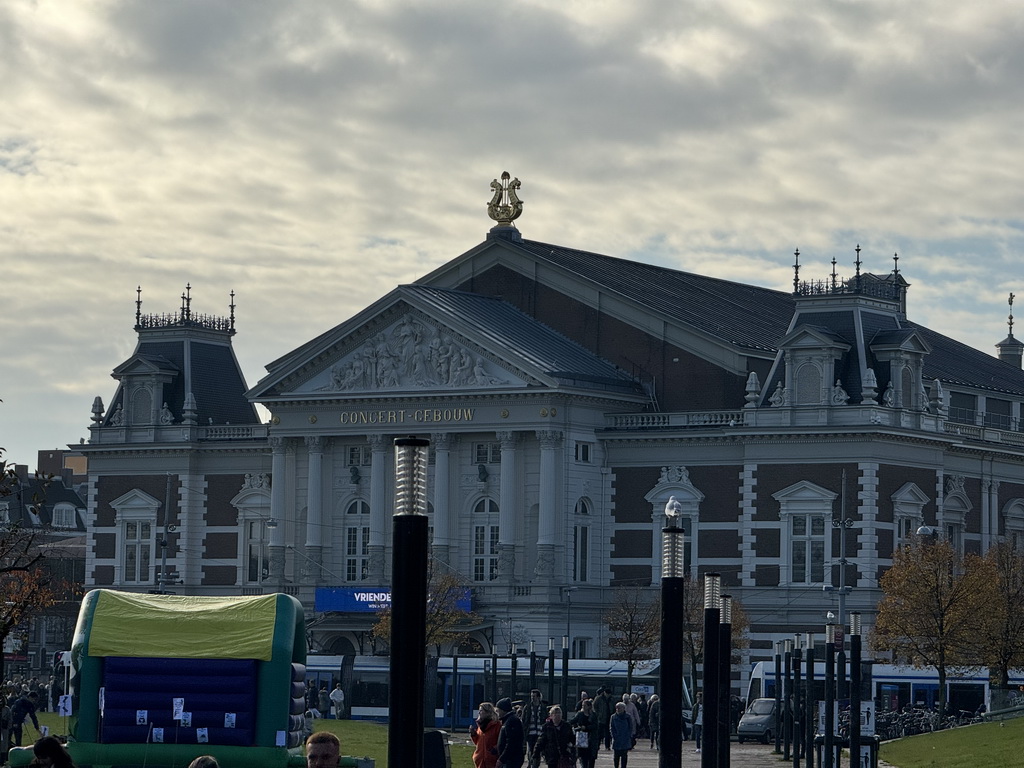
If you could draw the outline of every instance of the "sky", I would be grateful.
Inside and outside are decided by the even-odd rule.
[[[87,439],[93,397],[109,402],[117,386],[109,372],[133,353],[136,286],[142,286],[143,313],[174,312],[190,284],[193,312],[227,315],[230,291],[237,295],[235,351],[250,387],[263,375],[266,364],[481,242],[492,223],[486,215],[490,181],[506,170],[521,181],[523,237],[785,290],[792,285],[793,251],[800,248],[803,279],[851,273],[858,243],[865,271],[889,272],[894,252],[909,283],[909,318],[990,353],[1006,334],[1007,294],[1024,290],[1024,11],[1016,1],[890,0],[525,0],[493,4],[477,0],[282,2],[219,0],[5,0],[0,6],[0,434],[5,459],[35,466],[36,452]]]

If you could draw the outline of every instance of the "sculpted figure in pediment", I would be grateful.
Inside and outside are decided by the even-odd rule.
[[[407,316],[389,334],[381,333],[365,343],[347,359],[334,365],[330,371],[330,381],[318,391],[349,391],[365,389],[386,389],[407,386],[425,387],[432,386],[475,386],[504,384],[508,382],[487,373],[483,359],[458,345],[450,336],[440,333]]]

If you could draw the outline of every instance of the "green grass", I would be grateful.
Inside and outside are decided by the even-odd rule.
[[[986,723],[892,741],[881,746],[880,758],[899,768],[1000,768],[1024,764],[1022,745],[1024,741],[1024,717],[999,723]]]
[[[368,722],[347,720],[316,720],[313,729],[331,731],[339,736],[342,744],[342,755],[373,758],[377,767],[387,767],[388,743],[388,726]],[[473,768],[472,756],[473,746],[465,732],[457,732],[448,739],[453,743],[449,745],[452,768]],[[65,719],[51,713],[39,713],[40,724],[49,726],[51,735],[66,735],[67,731]],[[30,744],[38,737],[29,722],[25,735],[25,743]]]

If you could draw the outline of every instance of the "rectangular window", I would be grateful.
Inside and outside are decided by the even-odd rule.
[[[151,523],[145,521],[129,520],[124,523],[124,582],[141,583],[149,583],[151,579],[150,568],[153,532]]]
[[[473,580],[479,582],[490,581],[497,578],[497,569],[499,545],[499,527],[495,525],[476,525],[474,529],[473,556]]]
[[[500,449],[500,443],[496,442],[489,442],[487,443],[479,443],[475,444],[475,464],[499,464],[501,452]]]
[[[587,582],[589,574],[589,527],[585,526],[576,526],[573,531],[574,535],[573,540],[574,546],[573,569],[572,579],[576,582]]]
[[[371,466],[371,451],[369,446],[365,445],[348,446],[347,454],[348,460],[348,466]]]
[[[268,574],[268,560],[264,532],[265,526],[262,519],[248,520],[245,525],[246,547],[245,580],[250,583],[261,583]]]
[[[1011,430],[1015,429],[1012,417],[1012,405],[1010,401],[987,397],[985,401],[985,411],[984,422],[986,426],[1007,430]]]
[[[951,392],[950,396],[948,414],[949,420],[954,422],[970,424],[974,424],[977,410],[977,396],[956,392]]]
[[[52,515],[52,527],[66,529],[75,527],[75,509],[73,506],[61,504],[54,509]]]
[[[791,544],[792,548],[791,565],[793,583],[823,583],[824,579],[826,543],[825,538],[826,523],[823,515],[794,515],[791,519]]]
[[[955,551],[963,553],[963,525],[959,523],[949,523],[945,526],[946,530],[946,538]]]
[[[346,580],[350,582],[362,581],[366,578],[368,565],[368,549],[369,527],[358,527],[352,526],[345,529],[345,564]]]
[[[577,638],[573,640],[573,650],[574,658],[579,659],[585,659],[589,657],[587,655],[588,651],[588,640],[584,638]]]
[[[575,461],[581,463],[589,463],[593,460],[591,459],[592,451],[592,443],[576,441],[575,446]]]

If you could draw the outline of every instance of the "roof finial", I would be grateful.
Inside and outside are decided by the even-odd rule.
[[[230,293],[230,297],[231,301],[229,306],[230,310],[230,330],[234,332],[235,326],[235,292],[232,290]]]
[[[835,256],[833,256],[832,262],[831,285],[833,293],[835,293],[837,288],[837,279],[836,266],[837,262]]]
[[[794,294],[799,293],[799,256],[800,254],[799,249],[796,249],[794,253],[795,258],[794,265],[794,278],[793,282],[794,290]]]
[[[136,313],[136,328],[141,324],[141,284],[137,288]]]
[[[1009,309],[1008,323],[1009,329],[1009,335],[1012,339],[1013,333],[1013,317],[1012,310],[1015,294],[1011,292],[1008,299]]]
[[[859,293],[861,280],[860,268],[862,263],[860,257],[861,248],[858,243],[855,249],[857,255],[855,263],[856,268],[855,283],[855,288]]]
[[[504,171],[501,176],[501,182],[494,178],[490,185],[494,194],[487,207],[489,217],[496,221],[498,227],[509,227],[513,226],[512,222],[521,215],[523,203],[517,196],[517,191],[522,183],[516,178],[512,179],[508,172]]]
[[[191,300],[190,294],[191,286],[189,282],[186,287],[185,311],[187,319],[191,319],[191,312],[190,308]]]
[[[899,273],[899,269],[898,265],[899,259],[898,253],[894,253],[894,258],[893,256],[894,264],[894,276],[898,283]]]

